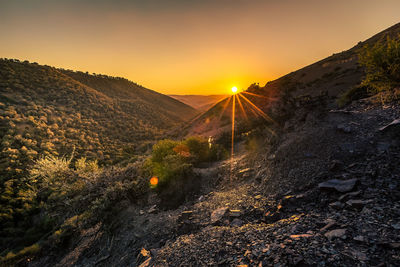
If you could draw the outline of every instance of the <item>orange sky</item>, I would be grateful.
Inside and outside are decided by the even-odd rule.
[[[264,84],[269,80],[273,79],[337,52],[348,49],[360,41],[400,21],[400,0],[337,0],[333,1],[311,0],[157,0],[86,0],[16,0],[10,1],[0,0],[0,57],[15,58],[71,69],[125,77],[146,87],[167,94],[228,94],[231,87],[246,88],[253,82]]]

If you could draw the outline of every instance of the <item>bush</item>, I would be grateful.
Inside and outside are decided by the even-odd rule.
[[[361,99],[370,95],[368,91],[368,87],[360,85],[353,87],[341,95],[337,101],[338,105],[341,107],[355,100]]]
[[[52,155],[49,156],[46,156],[41,158],[36,161],[33,167],[29,171],[32,181],[36,181],[48,186],[53,186],[58,183],[60,179],[66,178],[70,172],[69,166],[72,158],[67,160],[64,156],[60,158]]]
[[[359,51],[358,55],[360,64],[366,68],[366,76],[360,85],[369,87],[373,92],[377,92],[391,90],[399,86],[400,84],[400,34],[395,38],[387,37],[386,41],[380,40],[382,41],[376,43],[372,46],[366,45]]]
[[[163,202],[164,206],[171,207],[178,205],[191,193],[195,192],[198,188],[199,178],[193,173],[193,167],[201,163],[208,162],[213,160],[220,159],[224,154],[221,146],[214,144],[210,145],[207,140],[201,137],[191,137],[180,142],[169,140],[162,140],[153,146],[152,156],[145,162],[144,169],[148,172],[148,176],[156,176],[158,179],[158,184],[154,188]]]
[[[89,161],[85,158],[87,157],[82,157],[75,162],[75,169],[77,172],[79,174],[84,176],[91,173],[97,173],[100,171],[97,160]]]

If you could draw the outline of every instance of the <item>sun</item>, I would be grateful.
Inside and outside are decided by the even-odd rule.
[[[231,88],[232,93],[234,93],[235,94],[238,90],[236,86],[235,86]]]

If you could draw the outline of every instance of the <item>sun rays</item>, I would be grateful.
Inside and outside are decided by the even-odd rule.
[[[238,92],[238,87],[231,87],[232,95],[227,98],[222,104],[222,108],[218,117],[217,121],[220,122],[222,118],[228,111],[228,107],[231,107],[231,132],[230,141],[231,145],[230,158],[230,178],[232,181],[234,165],[235,147],[235,133],[237,121],[239,119],[244,119],[243,122],[250,122],[252,118],[261,118],[269,123],[276,124],[276,122],[265,112],[250,99],[253,98],[257,98],[263,102],[261,102],[263,107],[268,106],[271,102],[276,101],[276,99],[246,91]],[[241,113],[236,114],[236,104]],[[221,127],[218,122],[216,127]],[[273,134],[272,130],[269,131]],[[252,114],[248,114],[249,111]]]

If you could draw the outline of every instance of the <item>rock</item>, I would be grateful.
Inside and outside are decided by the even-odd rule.
[[[232,226],[237,227],[241,227],[244,223],[243,221],[237,218],[236,218],[229,224]]]
[[[357,259],[361,261],[367,261],[368,259],[367,255],[364,253],[360,251],[353,251],[351,252],[353,256]]]
[[[303,260],[303,257],[299,256],[297,256],[293,258],[292,261],[292,265],[295,266],[296,266],[303,262],[304,258]]]
[[[360,195],[361,191],[357,191],[353,192],[347,193],[341,196],[340,196],[338,200],[341,201],[342,201],[347,198],[352,197],[354,197]]]
[[[296,235],[290,235],[290,238],[295,239],[305,238],[312,237],[312,235],[310,234],[300,234]]]
[[[153,205],[148,211],[148,213],[153,213],[157,211],[157,207],[156,209],[157,205]]]
[[[380,128],[379,127],[379,131],[383,131],[382,132],[389,130],[391,128],[400,127],[400,119],[397,119],[391,122],[391,123],[384,126]]]
[[[137,256],[136,261],[137,266],[141,266],[144,267],[149,266],[151,259],[151,255],[150,251],[149,251],[144,248],[143,247]]]
[[[336,225],[336,221],[330,221],[329,223],[324,226],[324,227],[319,230],[322,232],[324,232]]]
[[[341,170],[343,167],[343,163],[341,161],[337,160],[333,160],[331,163],[331,164],[329,168],[330,171],[334,171]]]
[[[359,242],[366,242],[366,238],[363,236],[360,235],[355,237],[352,239]]]
[[[390,248],[396,249],[400,249],[400,243],[396,242],[393,242],[388,244]]]
[[[337,201],[329,204],[330,207],[338,210],[343,208],[344,206],[345,205],[341,202]]]
[[[190,219],[193,213],[193,211],[183,211],[180,216],[178,220],[180,221],[184,221]]]
[[[281,216],[279,212],[275,212],[267,211],[264,215],[264,221],[267,223],[273,223],[279,220]]]
[[[365,206],[364,205],[369,203],[373,201],[371,200],[349,200],[346,202],[346,206],[347,205],[352,208],[357,209],[361,209]]]
[[[152,259],[150,256],[149,258],[144,261],[144,262],[139,265],[139,267],[146,267],[150,266],[150,263]]]
[[[318,186],[321,189],[334,189],[339,192],[345,193],[353,190],[358,180],[359,179],[354,178],[354,179],[345,180],[341,180],[335,179],[329,180],[325,182],[319,183]]]
[[[332,230],[326,233],[325,234],[325,235],[328,239],[339,238],[345,239],[346,229],[334,229],[336,230]]]
[[[343,132],[347,133],[351,133],[351,131],[352,131],[350,126],[345,124],[339,124],[338,126],[337,124],[337,129]]]
[[[240,174],[246,173],[252,170],[250,168],[246,168],[241,170],[237,173]]]
[[[228,209],[227,207],[223,207],[218,209],[217,209],[212,212],[211,217],[211,223],[213,224],[218,222],[221,221],[221,220],[225,215],[227,213]]]
[[[390,225],[392,226],[395,230],[400,230],[400,223],[395,223]]]
[[[297,224],[293,226],[290,231],[292,234],[297,234],[303,231],[303,227],[301,225]]]
[[[240,217],[242,214],[241,210],[229,210],[229,216],[232,217]]]

